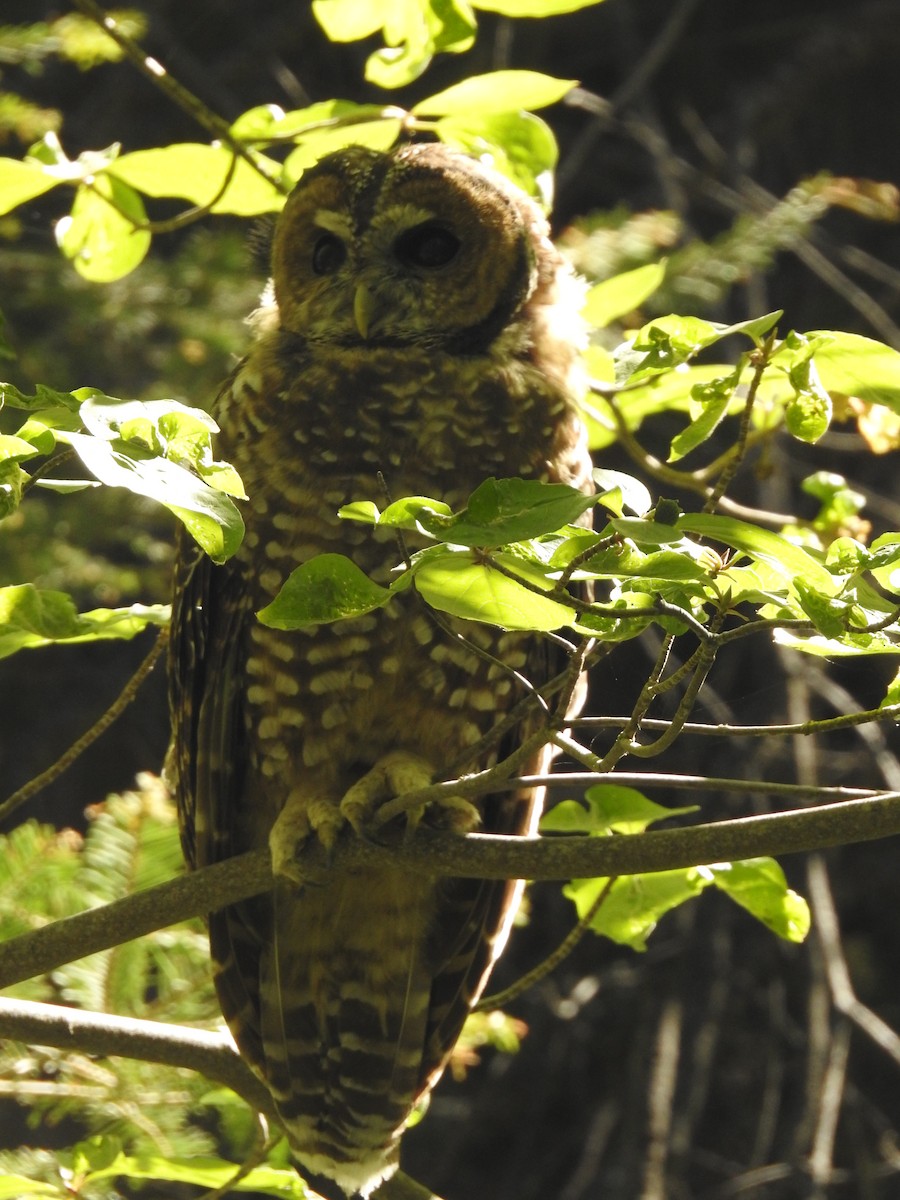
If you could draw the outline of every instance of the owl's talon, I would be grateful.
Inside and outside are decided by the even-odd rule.
[[[435,817],[434,824],[460,832],[468,832],[480,823],[480,814],[476,806],[463,797],[449,796],[423,803],[412,800],[408,805],[403,805],[403,798],[431,785],[434,772],[430,764],[410,752],[396,751],[384,756],[344,794],[340,807],[340,813],[359,836],[372,841],[372,831],[401,815],[406,821],[404,840],[408,841],[427,812]]]
[[[324,802],[292,803],[290,799],[274,822],[269,838],[273,874],[276,878],[300,887],[324,885],[327,880],[339,831],[344,822],[332,805]],[[312,865],[306,849],[311,847],[315,839],[325,851],[326,867]]]

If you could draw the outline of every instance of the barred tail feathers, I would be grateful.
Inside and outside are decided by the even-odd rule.
[[[267,1082],[299,1163],[309,1171],[335,1179],[349,1194],[365,1194],[396,1170],[399,1140],[420,1088],[432,975],[423,953],[434,904],[434,885],[428,880],[389,870],[340,875],[324,886],[297,891],[285,886],[275,890],[272,938],[260,957],[260,1024]]]

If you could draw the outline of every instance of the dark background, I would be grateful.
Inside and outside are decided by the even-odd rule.
[[[888,1199],[900,1195],[900,1056],[897,1037],[880,1048],[831,1003],[828,979],[845,955],[859,999],[895,1029],[900,1027],[895,841],[829,852],[825,861],[784,860],[792,882],[823,908],[830,884],[840,917],[841,938],[813,934],[802,948],[779,943],[723,898],[709,895],[664,920],[643,956],[589,938],[553,975],[509,1007],[530,1030],[517,1056],[489,1052],[463,1082],[443,1081],[427,1118],[407,1139],[405,1166],[448,1200],[689,1200]],[[574,78],[613,104],[602,120],[571,105],[547,111],[561,145],[556,227],[595,210],[671,210],[681,218],[680,240],[712,239],[818,171],[900,184],[899,0],[760,0],[752,6],[713,0],[614,0],[555,20],[510,22],[482,13],[476,47],[461,57],[442,57],[407,92],[386,94],[363,83],[362,65],[375,44],[330,45],[300,0],[233,2],[148,3],[147,50],[225,118],[270,101],[288,108],[331,97],[408,104],[467,75],[509,65]],[[122,283],[93,288],[78,279],[52,246],[52,220],[62,212],[53,193],[0,232],[0,300],[19,359],[8,371],[19,386],[94,384],[117,396],[174,395],[204,405],[245,341],[241,322],[262,282],[243,247],[244,229],[228,220],[156,243],[152,259]],[[749,271],[690,310],[726,322],[784,307],[786,328],[845,328],[900,345],[900,228],[835,209],[763,271]],[[155,509],[103,498],[71,529],[51,506],[20,529],[17,547],[0,547],[0,573],[17,583],[36,562],[46,586],[67,586],[89,605],[166,599],[170,527]],[[135,643],[34,652],[0,665],[0,767],[4,795],[44,767],[104,710],[150,646],[146,637]],[[11,72],[3,83],[66,114],[61,136],[69,156],[121,140],[127,150],[206,136],[126,64],[84,72],[50,60],[39,73]],[[824,672],[818,662],[780,660],[754,642],[752,651],[731,650],[719,661],[697,718],[763,723],[878,704],[892,669],[871,658]],[[58,824],[78,823],[83,807],[161,763],[167,735],[162,680],[156,676],[117,726],[28,811]],[[900,527],[894,453],[874,460],[847,427],[816,447],[782,446],[741,482],[744,497],[780,510],[798,505],[796,483],[821,466],[847,475],[867,494],[874,531]],[[900,785],[895,730],[870,728],[818,744],[807,766],[823,784]],[[799,769],[790,743],[725,742],[684,738],[664,764],[668,771],[792,779]],[[545,956],[572,925],[572,908],[552,885],[531,891],[530,922],[517,933],[493,984],[504,985]],[[591,712],[626,712],[649,665],[651,645],[619,654],[592,684]],[[766,798],[702,797],[707,818],[762,810]],[[4,22],[29,22],[59,14],[49,3],[6,1]],[[825,1101],[833,1095],[839,1115],[831,1154]],[[664,447],[667,428],[646,436],[652,448]],[[629,468],[620,454],[605,452],[603,462]],[[92,554],[52,548],[65,539]]]

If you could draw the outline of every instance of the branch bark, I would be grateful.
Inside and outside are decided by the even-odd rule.
[[[398,844],[379,844],[357,838],[345,838],[328,862],[320,846],[314,845],[305,850],[301,862],[314,874],[382,863],[431,875],[494,879],[562,880],[655,872],[761,856],[775,856],[900,835],[900,793],[892,792],[835,804],[623,837],[515,837],[472,834],[463,837],[422,827]],[[104,906],[65,919],[0,945],[0,988],[52,970],[62,964],[265,891],[273,884],[268,850],[257,850]]]
[[[238,1055],[228,1035],[160,1022],[141,1020],[16,999],[0,998],[0,1038],[108,1057],[126,1057],[192,1070],[230,1088],[257,1110],[268,1116],[275,1114],[269,1093]]]

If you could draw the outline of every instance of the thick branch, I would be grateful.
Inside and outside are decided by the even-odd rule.
[[[654,872],[765,855],[774,856],[900,835],[900,793],[886,793],[872,797],[805,809],[625,837],[594,838],[582,837],[542,838],[469,834],[465,837],[422,827],[400,844],[386,845],[351,837],[341,842],[328,863],[320,846],[310,846],[301,861],[317,874],[379,863],[430,875],[496,879],[560,880]],[[260,849],[100,908],[89,911],[13,939],[0,946],[0,988],[53,969],[65,963],[266,890],[272,884],[268,851]]]
[[[190,1069],[233,1090],[258,1111],[270,1115],[273,1110],[268,1091],[256,1078],[235,1051],[229,1036],[166,1023],[126,1018],[54,1005],[0,997],[0,1038],[108,1057],[125,1057]]]

